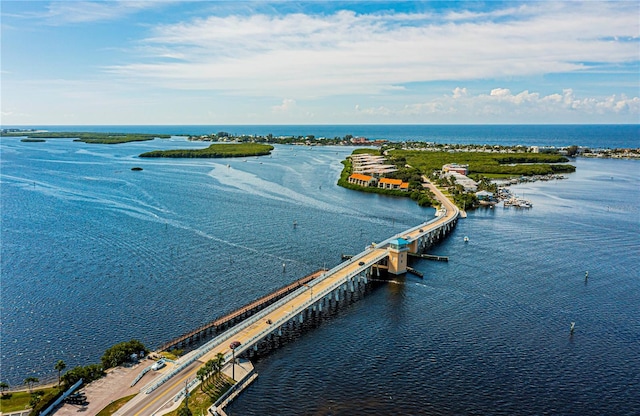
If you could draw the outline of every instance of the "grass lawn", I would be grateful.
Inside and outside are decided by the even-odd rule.
[[[23,410],[30,408],[29,403],[31,398],[31,394],[27,391],[19,391],[21,392],[4,393],[0,399],[0,411],[4,413],[8,413]],[[52,391],[57,391],[57,387],[50,387],[52,388],[40,389],[33,389],[34,394],[36,391],[41,392],[45,394]]]
[[[215,386],[208,389],[204,393],[200,387],[198,387],[190,393],[188,404],[189,408],[194,416],[204,415],[208,414],[208,408],[225,392],[230,388],[233,382],[229,377],[225,376],[224,379],[214,384]],[[176,410],[167,414],[167,416],[177,416],[180,408],[184,406],[184,399],[179,408]]]
[[[108,416],[112,415],[122,407],[129,401],[137,395],[135,394],[129,396],[121,398],[113,402],[99,412],[97,416]]]

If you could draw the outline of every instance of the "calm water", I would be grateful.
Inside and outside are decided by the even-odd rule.
[[[201,125],[185,126],[31,126],[35,128],[56,131],[132,132],[137,133],[163,133],[175,135],[196,135],[209,134],[223,131],[235,134],[287,136],[313,135],[317,137],[343,137],[349,134],[357,137],[362,136],[372,139],[384,139],[392,141],[425,141],[450,144],[488,144],[508,146],[521,145],[554,146],[558,147],[576,145],[592,148],[640,148],[640,124],[634,125],[274,125],[257,125],[245,126],[231,125],[205,126]]]
[[[639,242],[640,206],[640,161],[576,160],[577,170],[568,180],[517,186],[514,190],[534,202],[533,210],[499,209],[473,211],[433,253],[451,256],[449,263],[418,261],[413,266],[426,274],[424,279],[407,276],[382,287],[258,363],[259,378],[229,409],[231,415],[377,415],[383,413],[445,415],[470,414],[637,414],[640,410],[640,317]],[[153,347],[315,269],[338,264],[341,253],[356,253],[372,241],[379,241],[433,216],[433,210],[420,208],[411,201],[350,192],[334,185],[343,159],[353,149],[339,147],[307,148],[278,146],[270,157],[226,160],[169,160],[137,159],[138,153],[159,148],[202,147],[179,139],[107,146],[76,143],[66,139],[35,143],[3,138],[1,146],[2,253],[1,379],[17,386],[26,376],[55,377],[54,362],[63,358],[69,367],[97,362],[104,349],[116,342],[136,338]],[[569,323],[576,322],[576,333],[569,337]],[[141,173],[130,170],[133,165],[145,168]],[[631,144],[638,136],[623,139]]]

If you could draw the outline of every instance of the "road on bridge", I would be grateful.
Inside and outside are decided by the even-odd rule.
[[[220,352],[227,357],[231,354],[230,342],[238,341],[245,347],[255,343],[256,339],[277,330],[275,323],[286,322],[305,308],[308,303],[320,295],[326,296],[326,290],[333,290],[346,282],[349,277],[358,274],[387,256],[387,247],[370,247],[366,250],[345,263],[332,273],[327,273],[322,277],[316,279],[304,289],[298,290],[298,295],[283,304],[275,304],[265,309],[266,314],[259,317],[248,318],[252,323],[234,335],[226,337],[222,333],[220,343],[149,394],[140,393],[115,414],[124,415],[146,416],[163,414],[162,410],[172,406],[174,397],[185,387],[185,383],[195,379],[198,369]],[[400,235],[409,240],[413,240],[454,219],[459,215],[459,211],[433,184],[426,184],[440,201],[445,209],[444,215],[440,215],[436,220],[410,230]],[[233,327],[224,334],[234,331]]]

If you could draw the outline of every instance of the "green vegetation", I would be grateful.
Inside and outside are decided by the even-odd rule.
[[[400,179],[409,183],[409,191],[394,190],[375,187],[364,187],[349,183],[348,179],[352,172],[352,165],[349,158],[341,162],[344,166],[338,181],[338,185],[348,189],[399,197],[408,197],[417,202],[419,206],[426,207],[433,206],[438,203],[435,197],[428,189],[423,188],[420,173],[417,169],[411,167],[407,168],[403,160],[399,160],[391,158],[390,163],[396,164],[398,171],[388,175],[389,178]],[[351,154],[365,154],[380,155],[380,150],[364,148],[354,150]]]
[[[22,137],[26,136],[29,137],[20,141],[45,141],[40,139],[71,138],[81,142],[100,144],[115,144],[138,141],[145,141],[152,140],[156,138],[169,138],[172,136],[164,134],[158,135],[159,134],[105,133],[83,132],[20,132],[2,132],[2,136],[11,137]]]
[[[442,166],[449,163],[469,164],[469,174],[481,174],[488,177],[527,176],[574,172],[576,166],[558,163],[569,162],[566,157],[555,154],[529,153],[506,154],[483,152],[440,152],[405,150],[397,149],[389,151],[389,155],[393,158],[405,160],[407,164],[417,169],[425,174],[429,174],[435,170],[440,170]]]
[[[121,408],[129,401],[134,398],[137,394],[132,394],[134,395],[127,396],[119,399],[111,403],[98,413],[97,416],[110,416],[117,412]]]
[[[69,387],[76,383],[78,380],[83,379],[83,383],[87,384],[104,376],[105,373],[101,364],[92,364],[85,366],[78,366],[73,368],[65,373],[61,378],[67,387]]]
[[[54,369],[58,371],[58,386],[60,389],[61,377],[61,373],[66,367],[66,363],[62,360],[57,360],[59,361],[55,364]]]
[[[9,384],[5,382],[0,382],[0,390],[3,397],[5,395],[5,391],[9,389]]]
[[[0,412],[5,413],[9,413],[27,409],[36,406],[39,408],[38,404],[48,402],[48,397],[55,397],[61,391],[56,387],[51,387],[49,388],[39,389],[32,392],[23,391],[7,393],[4,392],[0,398]]]
[[[56,400],[62,395],[64,391],[54,388],[47,391],[40,390],[36,393],[32,394],[30,400],[29,405],[32,409],[28,416],[37,416],[44,410],[50,406]]]
[[[220,385],[217,391],[213,395],[211,392],[205,393],[198,389],[193,390],[190,394],[190,396],[186,405],[192,415],[204,415],[208,414],[208,408],[233,385],[233,381],[229,377],[223,376],[225,379],[225,383]],[[179,409],[167,414],[167,416],[181,416],[180,410],[186,415],[186,411],[180,409],[185,409],[185,403],[184,401]]]
[[[33,385],[39,382],[39,379],[35,377],[28,377],[24,379],[24,384],[28,386],[30,392],[32,391]]]
[[[273,146],[257,143],[220,144],[215,143],[204,149],[192,149],[172,150],[162,151],[158,150],[144,153],[139,157],[158,157],[181,158],[216,158],[239,157],[244,157],[268,155],[274,149]]]
[[[486,148],[476,148],[470,149],[445,146],[427,147],[427,143],[413,143],[409,149],[403,148],[401,143],[384,146],[380,149],[357,149],[353,154],[365,153],[376,154],[384,154],[388,163],[395,165],[398,170],[384,177],[398,179],[409,183],[409,192],[393,190],[385,190],[373,187],[364,187],[348,183],[348,179],[352,172],[350,159],[341,162],[345,165],[337,184],[348,189],[398,196],[409,196],[421,206],[432,206],[438,203],[432,193],[422,187],[423,176],[427,176],[440,187],[459,208],[468,209],[476,206],[478,202],[474,192],[468,192],[452,178],[440,178],[439,174],[443,165],[453,163],[469,165],[469,176],[478,183],[478,191],[485,190],[493,193],[497,192],[497,186],[490,181],[491,178],[550,175],[575,171],[575,166],[562,163],[569,162],[567,158],[556,153],[529,153],[517,148],[504,149]]]
[[[183,349],[174,348],[168,351],[164,351],[160,352],[160,355],[171,360],[176,360],[185,353]]]
[[[144,345],[138,340],[133,339],[127,342],[122,342],[114,345],[106,350],[101,359],[102,364],[105,370],[112,367],[115,367],[131,360],[131,355],[141,353],[146,354],[148,351]]]
[[[33,143],[42,142],[46,142],[46,140],[42,139],[35,139],[26,138],[19,140],[22,142]]]

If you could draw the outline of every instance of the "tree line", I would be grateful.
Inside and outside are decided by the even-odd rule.
[[[164,150],[157,150],[140,154],[139,157],[154,158],[164,157],[167,158],[216,158],[239,157],[245,157],[262,156],[270,154],[274,147],[270,145],[256,143],[224,144],[215,143],[204,149],[188,149]]]
[[[27,386],[31,397],[28,405],[32,408],[30,415],[37,415],[52,403],[68,388],[77,382],[82,379],[84,384],[99,379],[105,375],[105,370],[125,363],[133,360],[133,354],[136,354],[136,358],[147,354],[148,350],[140,341],[133,339],[129,341],[118,343],[107,349],[101,358],[101,363],[75,367],[62,374],[67,367],[66,363],[62,360],[58,360],[53,367],[58,373],[58,387],[45,393],[42,391],[33,391],[34,386],[40,382],[39,378],[32,376],[26,377],[23,381],[23,385]],[[8,383],[4,381],[0,383],[0,389],[3,399],[9,398],[7,391],[10,387]]]

